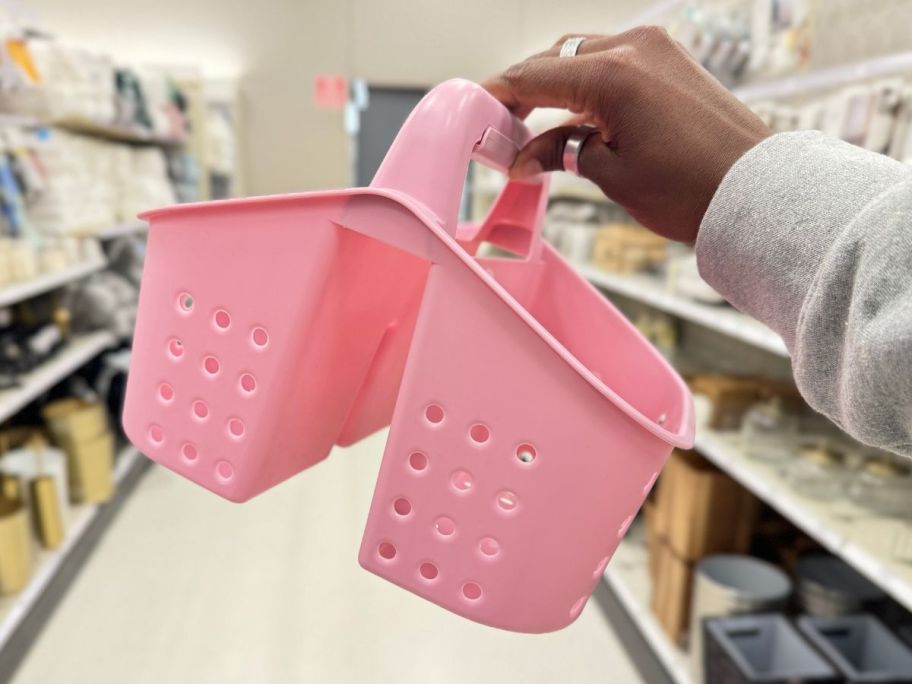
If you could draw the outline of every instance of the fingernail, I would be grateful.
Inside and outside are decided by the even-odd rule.
[[[513,166],[509,171],[509,175],[511,179],[520,179],[532,177],[543,173],[543,168],[541,164],[538,160],[533,158],[525,161],[520,164]]]

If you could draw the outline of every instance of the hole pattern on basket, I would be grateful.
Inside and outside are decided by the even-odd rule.
[[[398,516],[405,517],[409,515],[412,511],[412,505],[407,499],[400,497],[393,502],[393,510]]]
[[[189,442],[182,444],[181,451],[181,455],[186,461],[191,462],[195,462],[198,458],[199,454],[197,449],[195,445]]]
[[[492,537],[485,537],[480,540],[478,548],[482,555],[488,558],[493,558],[499,555],[501,550],[499,542]]]
[[[520,508],[519,497],[513,489],[500,489],[492,498],[477,499],[476,505],[489,506],[511,518]],[[485,567],[499,559],[504,550],[499,539],[484,533],[475,539],[475,559]],[[407,493],[390,499],[391,516],[406,525],[423,524],[421,510],[416,515]],[[466,468],[458,467],[451,471],[446,481],[453,495],[467,496],[476,489],[475,476]],[[440,543],[444,544],[457,537],[457,524],[450,515],[444,513],[434,518],[427,532]],[[446,429],[447,412],[440,403],[430,402],[420,409],[419,418],[429,430]],[[431,462],[423,450],[411,450],[403,454],[402,467],[412,474],[420,474],[429,469]],[[461,581],[457,586],[457,596],[470,603],[478,603],[484,596],[483,584],[476,579]],[[524,466],[537,460],[538,449],[529,442],[513,443],[517,445],[513,451],[496,457],[514,459]],[[462,432],[463,440],[468,436],[469,444],[482,445],[489,443],[492,438],[492,430],[486,423],[476,422],[468,426],[468,434]],[[424,560],[417,563],[417,578],[429,582],[435,581],[443,572],[436,562]],[[382,561],[390,561],[398,555],[393,541],[378,540],[376,552]],[[479,458],[479,454],[470,450],[465,453],[465,459]],[[457,429],[454,424],[453,430],[466,430],[465,423]],[[458,528],[461,534],[474,532]],[[452,585],[442,584],[441,588]]]
[[[436,404],[431,404],[425,408],[425,417],[428,422],[434,425],[442,423],[445,417],[445,413],[442,407]]]
[[[463,584],[462,589],[462,595],[467,599],[471,601],[475,601],[481,598],[483,592],[481,586],[477,583],[473,581],[470,581]]]
[[[427,469],[428,463],[428,458],[424,453],[417,451],[410,453],[408,460],[409,466],[414,472],[421,472]]]
[[[209,376],[214,376],[218,375],[221,367],[219,360],[213,356],[206,356],[203,362],[203,371]]]
[[[225,309],[220,309],[215,312],[213,318],[214,324],[219,331],[226,331],[230,328],[231,322],[230,314]]]
[[[240,441],[247,436],[247,426],[242,417],[235,415],[218,415],[222,410],[219,403],[213,409],[204,391],[203,396],[190,397],[188,422],[195,424],[194,430],[200,430],[203,425],[210,424],[206,429],[216,429],[227,443]],[[173,458],[181,460],[188,465],[202,464],[209,468],[214,479],[224,484],[235,477],[235,466],[229,459],[209,460],[201,454],[195,442],[190,440],[191,433],[181,434],[180,424],[164,421],[168,431],[178,433],[171,436],[180,447],[171,452]],[[233,396],[248,399],[257,391],[257,381],[254,368],[233,369],[225,367],[216,354],[209,353],[198,358],[200,363],[200,376],[215,382],[216,392],[225,391],[219,379],[227,369],[236,385]],[[210,311],[210,331],[229,336],[239,334],[254,351],[264,351],[269,344],[269,334],[265,327],[259,325],[247,328],[237,326],[226,309],[220,307]],[[199,340],[195,338],[188,340],[173,334],[165,343],[166,356],[175,362],[183,360],[191,352],[209,351],[194,348]],[[206,305],[187,290],[181,290],[171,304],[178,317],[185,319],[200,312],[200,307]],[[166,411],[170,411],[180,393],[170,381],[160,382],[154,388],[156,398]],[[156,447],[164,442],[164,428],[156,424],[149,429],[148,440]],[[180,420],[169,413],[168,421]],[[188,410],[185,402],[182,410]]]
[[[160,398],[164,403],[169,404],[173,401],[175,395],[173,387],[169,383],[165,382],[159,385],[158,394]]]
[[[192,312],[194,301],[192,295],[188,292],[183,292],[178,297],[177,305],[180,312],[186,315]]]
[[[470,437],[473,442],[477,444],[485,444],[491,438],[490,430],[485,424],[474,424],[470,429]]]
[[[524,443],[517,446],[515,453],[516,458],[522,463],[527,464],[531,463],[537,458],[537,451],[533,445],[526,443]]]
[[[439,516],[434,523],[435,531],[442,537],[450,537],[456,533],[456,525],[452,518],[445,516]]]

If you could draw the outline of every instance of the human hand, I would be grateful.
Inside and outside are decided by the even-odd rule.
[[[511,177],[520,178],[563,168],[562,155],[567,138],[585,123],[596,127],[586,140],[579,155],[579,171],[644,226],[665,237],[684,242],[694,242],[704,213],[726,172],[746,152],[772,133],[766,125],[694,60],[663,28],[641,27],[613,36],[588,35],[574,57],[559,57],[564,37],[548,50],[524,60],[483,84],[485,88],[523,119],[535,107],[561,107],[576,113],[570,124],[547,131],[530,141],[519,154],[511,170]]]

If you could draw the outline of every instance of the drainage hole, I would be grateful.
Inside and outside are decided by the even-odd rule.
[[[515,453],[518,460],[523,463],[530,463],[534,461],[537,456],[537,452],[534,446],[527,443],[525,443],[518,446]]]
[[[428,458],[424,453],[416,451],[410,454],[408,461],[412,470],[420,472],[426,469],[428,464]]]
[[[220,309],[214,313],[214,322],[217,328],[224,331],[230,327],[231,322],[231,318],[227,311]]]
[[[412,505],[407,499],[403,498],[399,498],[395,500],[393,507],[396,514],[400,516],[407,516],[411,513],[412,509]]]
[[[378,554],[384,559],[391,560],[396,557],[397,551],[394,545],[388,542],[382,542],[378,547]]]
[[[207,356],[204,360],[203,366],[206,373],[212,376],[214,376],[218,374],[220,370],[220,363],[216,357],[212,356]]]
[[[439,424],[443,421],[445,416],[443,408],[436,404],[430,404],[425,411],[425,416],[428,422],[435,425]]]
[[[490,438],[490,431],[488,427],[482,424],[475,424],[470,429],[470,436],[473,441],[478,444],[485,444]]]
[[[465,598],[473,601],[479,599],[482,595],[482,589],[476,582],[466,582],[462,587],[462,593]]]
[[[425,562],[420,565],[419,570],[421,576],[427,580],[433,580],[437,578],[439,574],[439,571],[436,565],[430,562]]]
[[[441,516],[434,521],[435,529],[440,536],[448,537],[454,534],[456,529],[455,522],[450,518],[446,516]]]

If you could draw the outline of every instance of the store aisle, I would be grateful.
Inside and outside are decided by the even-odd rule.
[[[338,450],[312,473],[297,477],[245,505],[229,504],[157,466],[145,476],[126,503],[14,678],[14,684],[65,682],[73,684],[231,683],[262,684],[298,682],[356,683],[543,682],[614,682],[635,684],[641,680],[593,600],[573,626],[552,635],[518,635],[484,627],[456,617],[360,569],[355,559],[385,437],[383,432],[354,447]]]

